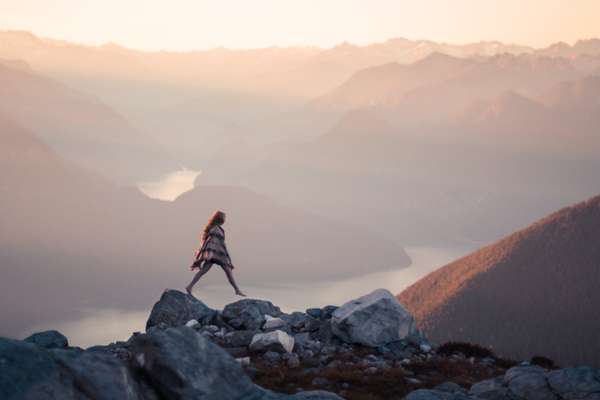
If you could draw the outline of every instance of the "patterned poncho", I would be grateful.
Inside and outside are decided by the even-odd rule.
[[[216,264],[233,266],[225,244],[225,231],[219,226],[214,226],[209,232],[206,239],[202,244],[199,250],[196,254],[196,259],[190,268],[193,270],[200,268],[200,264],[203,262],[210,262]]]

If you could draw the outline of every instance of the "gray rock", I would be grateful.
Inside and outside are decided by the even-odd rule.
[[[540,367],[525,365],[527,366],[518,366],[510,368],[506,373],[503,382],[508,388],[509,395],[514,397],[533,400],[556,400],[557,398],[551,391],[544,371]]]
[[[36,333],[22,340],[26,342],[32,343],[40,347],[49,349],[52,348],[68,348],[68,339],[63,335],[60,332],[53,330],[48,331]]]
[[[112,355],[112,352],[106,346],[102,346],[98,345],[97,346],[93,346],[86,349],[85,350],[86,352],[102,354],[108,355]]]
[[[313,332],[313,337],[317,340],[327,345],[331,344],[333,339],[332,326],[331,320],[328,320],[320,327],[316,334],[316,336]]]
[[[271,363],[275,363],[280,361],[281,360],[281,356],[278,352],[272,351],[268,351],[263,355],[263,359],[268,362]]]
[[[303,360],[305,365],[312,368],[317,368],[321,366],[322,365],[321,361],[317,358],[312,357],[308,357]]]
[[[346,343],[360,343],[367,346],[374,347],[401,340],[413,333],[414,327],[414,319],[412,313],[402,306],[396,297],[386,289],[378,289],[371,293],[352,301],[348,302],[333,312],[332,317],[332,332]]]
[[[467,395],[461,392],[456,392],[454,393],[429,389],[419,389],[408,393],[410,394],[403,399],[406,400],[466,400],[468,399]]]
[[[455,383],[451,382],[445,382],[441,384],[432,389],[440,392],[444,392],[453,393],[458,392],[466,394],[468,393],[468,391]]]
[[[333,312],[339,308],[339,307],[331,305],[329,305],[323,308],[322,309],[323,313],[321,318],[325,320],[331,319]]]
[[[281,313],[280,308],[273,305],[271,302],[253,299],[243,299],[225,306],[222,316],[223,320],[233,327],[237,329],[255,330],[261,328],[265,321],[264,315],[268,315],[272,317],[280,317]],[[235,320],[235,326],[232,320]],[[237,323],[241,320],[241,324]]]
[[[245,347],[249,346],[252,341],[253,337],[261,331],[243,331],[234,331],[229,333],[225,335],[225,340],[226,338],[228,344],[232,347],[241,347],[245,346]]]
[[[269,318],[265,317],[266,320],[262,328],[262,329],[266,331],[271,330],[279,329],[286,326],[286,324],[284,320],[280,318],[276,318],[270,317]]]
[[[314,391],[307,391],[298,393],[292,396],[292,398],[297,399],[323,400],[342,400],[344,399],[335,394],[330,392],[319,390]]]
[[[312,340],[312,335],[308,332],[304,332],[302,333],[298,333],[293,335],[294,341],[299,344],[303,348],[308,346]]]
[[[194,330],[186,327],[179,327],[174,329],[153,332],[152,334],[141,335],[133,339],[131,343],[131,348],[136,363],[146,374],[163,399],[215,400],[243,399],[245,400],[258,399],[262,396],[261,392],[243,372],[238,362],[230,355]]]
[[[136,400],[141,399],[140,387],[133,378],[125,364],[113,356],[102,354],[55,349],[47,350],[30,343],[8,339],[0,338],[0,398],[4,400],[29,399],[41,400],[60,399],[94,399],[103,400],[113,399]]]
[[[327,365],[327,368],[339,368],[343,366],[344,365],[343,361],[338,359],[331,362]]]
[[[319,308],[311,308],[306,310],[306,314],[318,319],[322,317],[323,313],[323,311]]]
[[[305,319],[304,328],[307,332],[312,332],[318,330],[322,325],[323,327],[323,322],[314,317],[310,315],[306,315]]]
[[[571,367],[560,370],[553,371],[547,374],[550,387],[565,400],[586,399],[600,400],[600,371],[589,367]]]
[[[289,367],[294,368],[300,366],[300,362],[298,358],[299,357],[293,356],[289,358],[287,363]]]
[[[329,383],[326,379],[317,377],[313,379],[312,384],[314,386],[324,386],[328,384]]]
[[[253,351],[260,352],[275,351],[279,353],[291,353],[294,346],[294,340],[291,336],[284,332],[277,329],[276,331],[255,335],[249,347]]]
[[[152,311],[146,325],[147,333],[151,327],[158,326],[163,323],[170,327],[174,327],[184,325],[189,321],[193,319],[199,321],[202,325],[206,325],[210,324],[217,312],[211,309],[199,300],[193,297],[176,290],[166,289],[158,302],[154,304]]]
[[[476,383],[472,385],[469,391],[469,394],[475,396],[479,396],[483,394],[483,393],[495,391],[503,390],[503,381],[504,377],[501,376],[496,378],[488,380],[481,381]]]
[[[306,315],[305,313],[298,312],[294,312],[291,314],[282,314],[281,319],[283,319],[286,323],[289,326],[293,329],[297,331],[301,329],[304,325],[304,323]]]

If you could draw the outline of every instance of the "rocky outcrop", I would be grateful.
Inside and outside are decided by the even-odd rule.
[[[135,379],[129,367],[118,359],[110,355],[84,352],[77,349],[64,350],[46,349],[27,342],[0,338],[0,398],[5,400],[30,399],[40,400],[67,399],[90,399],[107,400],[111,399],[136,400],[152,397],[153,390]]]
[[[36,333],[24,339],[25,342],[29,342],[43,348],[68,348],[68,339],[63,335],[60,332],[53,330],[48,331]]]
[[[376,394],[373,398],[439,399],[548,400],[600,400],[600,371],[591,368],[575,367],[559,370],[544,369],[526,363],[513,367],[516,363],[496,357],[488,350],[484,352],[464,346],[437,346],[412,327],[412,317],[397,311],[399,304],[389,301],[390,292],[378,290],[338,308],[331,306],[286,314],[269,302],[248,299],[226,306],[227,312],[214,311],[187,295],[171,290],[164,293],[152,310],[147,334],[136,333],[127,341],[82,349],[70,347],[56,348],[67,342],[59,332],[42,332],[23,341],[0,339],[0,398],[4,400],[64,398],[82,400],[100,399],[165,400],[185,399],[244,400],[338,400],[355,391],[363,391],[362,395],[371,396],[372,392],[363,392],[366,384],[378,393],[384,384],[391,385],[390,395]],[[339,335],[336,331],[346,315],[349,320],[359,320],[371,338],[387,337],[383,340],[353,341],[362,334],[348,329]],[[471,387],[467,387],[464,375],[440,385],[440,376],[447,376],[452,371],[471,371]],[[404,329],[385,320],[384,316],[394,320],[405,320]],[[255,385],[252,380],[259,382],[275,392]],[[280,391],[297,394],[290,395],[275,393]],[[169,308],[173,313],[172,319],[167,316]],[[186,321],[186,315],[196,317]],[[62,339],[56,343],[51,338]]]
[[[193,297],[176,290],[166,289],[163,293],[160,300],[154,305],[146,325],[146,330],[163,323],[171,327],[184,325],[189,321],[193,319],[200,321],[205,324],[210,324],[214,317],[216,312],[197,299]]]
[[[404,400],[423,400],[427,399],[454,400],[466,399],[475,400],[485,399],[492,400],[577,400],[581,399],[590,400],[600,400],[600,370],[587,367],[573,367],[547,372],[539,367],[525,364],[508,369],[505,375],[473,384],[468,392],[464,389],[456,385],[443,387],[439,386],[432,389],[419,389],[410,393]]]
[[[333,312],[332,317],[332,332],[346,343],[360,343],[364,345],[374,347],[402,340],[414,333],[414,319],[411,312],[404,308],[393,294],[385,289],[379,289],[369,294],[348,302]]]
[[[158,331],[136,337],[131,342],[131,350],[135,360],[135,364],[140,367],[149,378],[152,385],[162,398],[169,399],[210,400],[224,400],[235,399],[246,400],[262,398],[260,392],[250,379],[244,374],[240,365],[228,354],[209,340],[194,330],[186,327],[179,327],[162,331]]]

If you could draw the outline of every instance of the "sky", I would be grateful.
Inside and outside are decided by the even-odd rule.
[[[175,51],[205,50],[221,46],[234,49],[299,46],[316,46],[322,48],[330,48],[345,41],[362,46],[396,37],[403,37],[413,40],[424,39],[455,44],[494,40],[543,48],[560,40],[572,44],[577,40],[600,36],[600,0],[217,0],[17,0],[0,0],[0,30],[27,30],[38,36],[91,45],[98,45],[113,42],[128,48],[150,51],[164,50]]]

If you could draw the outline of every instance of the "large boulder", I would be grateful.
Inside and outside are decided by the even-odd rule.
[[[259,399],[264,396],[244,373],[241,366],[232,356],[191,328],[183,326],[138,336],[131,340],[131,349],[137,365],[142,368],[162,398],[172,400],[178,399],[195,400],[228,400],[233,399],[242,400]]]
[[[555,394],[551,392],[545,372],[540,367],[529,365],[517,366],[510,369],[506,372],[503,382],[503,385],[507,386],[509,394],[514,397],[535,400],[556,400],[557,398]]]
[[[282,315],[280,308],[270,303],[272,302],[253,299],[243,299],[225,306],[222,315],[223,320],[235,328],[238,329],[250,330],[261,329],[265,321],[265,315],[278,318]]]
[[[412,313],[402,306],[396,297],[386,289],[377,289],[371,293],[346,303],[334,311],[332,315],[332,332],[346,343],[358,343],[368,346],[375,347],[401,340],[413,334],[415,322]]]
[[[252,351],[261,352],[274,351],[281,354],[286,353],[291,353],[294,346],[294,338],[280,330],[274,331],[262,334],[258,334],[254,336],[249,347]]]
[[[43,348],[68,348],[68,339],[63,335],[59,332],[55,330],[51,330],[49,331],[35,333],[28,337],[23,340],[23,341],[31,343]]]
[[[189,321],[193,319],[199,321],[202,325],[206,325],[210,324],[216,315],[216,311],[211,309],[199,300],[189,295],[176,290],[166,289],[163,293],[159,301],[154,304],[152,311],[146,325],[146,332],[150,328],[158,325],[162,322],[168,326],[173,327],[184,325]]]
[[[558,394],[563,400],[588,399],[600,400],[600,370],[595,369],[588,367],[572,367],[553,371],[547,374],[549,384],[554,393]]]
[[[111,399],[138,400],[144,397],[144,393],[127,368],[122,362],[113,356],[83,352],[73,350],[45,349],[31,343],[8,339],[0,338],[0,398],[4,400],[23,399],[47,400],[54,399],[88,399],[107,400]],[[147,388],[146,394],[150,394],[153,389]]]

